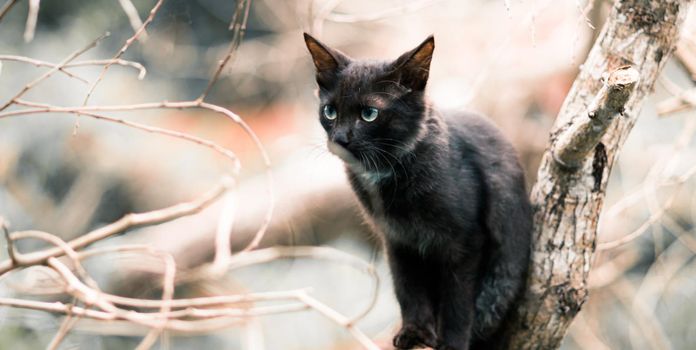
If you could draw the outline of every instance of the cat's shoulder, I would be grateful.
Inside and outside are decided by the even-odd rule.
[[[482,114],[465,111],[451,113],[446,118],[450,134],[451,145],[460,151],[462,157],[472,160],[486,170],[488,182],[496,182],[500,187],[502,183],[510,184],[517,183],[516,179],[522,178],[523,174],[516,151],[510,141],[490,119]]]
[[[470,142],[477,143],[482,142],[488,144],[507,144],[507,140],[497,126],[485,115],[477,112],[464,110],[458,111],[447,111],[442,114],[448,126],[448,128],[454,137],[461,138]]]

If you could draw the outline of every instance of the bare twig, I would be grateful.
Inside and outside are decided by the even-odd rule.
[[[91,288],[98,289],[96,282],[91,279],[84,268],[81,265],[78,253],[64,241],[55,235],[40,231],[33,230],[31,231],[21,231],[10,234],[10,238],[14,241],[23,239],[32,238],[42,240],[55,246],[63,252],[70,260],[80,276],[84,280],[89,284]],[[16,253],[17,256],[16,261],[20,264],[26,264],[24,260],[23,254]]]
[[[346,322],[351,325],[366,316],[376,303],[380,280],[373,266],[349,254],[325,247],[296,246],[294,247],[274,247],[253,251],[243,252],[234,256],[229,263],[228,269],[233,269],[241,267],[270,261],[282,258],[291,258],[306,257],[316,259],[324,259],[342,263],[350,266],[369,275],[373,281],[373,290],[372,297],[367,306]]]
[[[640,236],[653,224],[660,221],[663,215],[671,206],[676,198],[677,192],[675,191],[665,202],[658,211],[654,212],[642,225],[630,233],[618,239],[610,241],[597,243],[597,249],[598,251],[616,248],[629,243]]]
[[[104,311],[116,315],[121,318],[144,325],[152,328],[139,347],[143,349],[149,348],[154,342],[157,335],[171,323],[173,329],[191,329],[190,321],[178,321],[170,320],[171,316],[182,317],[186,316],[203,317],[220,317],[220,313],[213,311],[195,311],[188,306],[186,310],[174,311],[170,312],[170,308],[176,304],[172,299],[174,286],[174,261],[168,254],[165,260],[166,266],[163,298],[159,303],[160,311],[156,313],[148,313],[128,312],[115,306],[112,300],[120,298],[89,287],[81,282],[71,271],[54,257],[47,258],[47,264],[58,272],[68,285],[68,291],[75,297],[88,304],[95,304]],[[280,249],[269,249],[261,251],[244,253],[235,257],[235,261],[230,263],[230,267],[238,267],[261,262],[269,261],[282,256],[306,256],[336,260],[366,269],[376,278],[374,272],[371,267],[349,255],[325,248],[311,247],[301,247],[297,249],[284,250]],[[367,349],[378,349],[374,343],[354,325],[357,319],[349,319],[309,295],[303,290],[292,292],[286,292],[286,296],[296,299],[342,326],[346,327],[353,336]],[[65,254],[69,256],[79,271],[83,271],[79,261],[80,257],[69,244],[52,235],[41,232],[18,232],[13,239],[32,238],[38,238],[56,245]],[[76,309],[66,306],[49,309],[53,311],[59,309],[71,315]],[[86,310],[79,310],[79,315],[90,315]],[[230,312],[225,312],[222,317],[230,316]],[[41,308],[36,303],[31,306]],[[276,292],[275,297],[280,296]],[[55,339],[62,337],[58,335]]]
[[[197,310],[189,308],[184,310],[168,312],[146,313],[127,311],[116,307],[105,297],[109,295],[91,289],[74,276],[67,267],[56,259],[52,257],[47,260],[48,266],[54,268],[69,285],[69,291],[75,296],[88,303],[97,305],[110,316],[100,313],[95,313],[79,308],[69,308],[59,303],[50,304],[32,301],[19,301],[15,299],[0,298],[0,304],[32,308],[42,310],[67,313],[67,312],[104,319],[124,319],[150,327],[157,327],[185,331],[200,331],[197,321],[170,320],[171,317],[200,317],[204,318],[235,317],[247,317],[254,313],[241,309],[207,310]],[[307,294],[306,291],[295,291],[291,296],[324,315],[338,324],[347,328],[363,346],[369,349],[378,349],[371,340],[352,324],[349,319]],[[298,310],[297,306],[290,305],[284,308],[259,311],[273,313],[292,311]],[[168,301],[162,301],[163,305],[169,305]],[[167,321],[162,324],[163,319]]]
[[[654,313],[647,309],[644,303],[631,295],[635,290],[630,283],[625,277],[619,279],[616,283],[610,286],[610,290],[616,294],[618,298],[631,313],[636,324],[640,329],[640,333],[643,337],[646,343],[650,344],[650,349],[670,349],[669,340],[659,323],[655,318]]]
[[[226,271],[232,258],[231,238],[231,234],[234,222],[236,211],[236,199],[233,191],[229,191],[224,199],[224,203],[220,218],[217,226],[215,238],[215,251],[214,260],[211,267],[216,273],[221,274]]]
[[[55,67],[57,65],[50,63],[30,58],[21,56],[5,55],[0,55],[0,61],[14,61],[28,63],[32,64],[38,67],[43,66],[51,67]],[[89,82],[85,79],[75,75],[65,69],[67,65],[59,68],[59,71],[70,77],[78,80],[84,83],[88,83]]]
[[[126,66],[134,68],[139,71],[138,76],[138,80],[142,80],[148,72],[143,65],[138,62],[121,59],[117,58],[118,59],[92,60],[88,60],[71,63],[67,64],[66,67],[91,66],[89,65],[115,65]]]
[[[6,113],[0,113],[0,119],[9,117],[40,113],[70,113],[84,115],[96,119],[124,125],[136,129],[180,139],[206,147],[216,152],[229,159],[232,164],[232,175],[237,175],[241,167],[239,160],[232,151],[211,141],[188,134],[151,126],[118,118],[111,117],[82,110],[67,110],[52,106],[39,104],[22,100],[16,100],[15,103],[20,105],[39,108],[33,109],[18,110]]]
[[[676,140],[670,152],[671,157],[658,161],[651,169],[648,176],[639,190],[626,196],[609,209],[606,214],[608,218],[613,218],[639,200],[649,198],[648,204],[650,204],[651,216],[640,227],[629,234],[612,241],[598,243],[597,250],[603,250],[615,248],[626,244],[634,240],[647,230],[650,226],[659,222],[665,219],[665,214],[670,208],[684,184],[696,174],[696,164],[679,176],[669,176],[669,169],[680,160],[681,151],[688,145],[696,131],[696,121],[689,119],[683,129],[681,134]],[[674,186],[666,200],[662,204],[657,205],[656,193],[658,189],[663,189],[668,186]]]
[[[30,42],[33,40],[37,22],[40,4],[40,0],[29,0],[29,7],[26,24],[25,28],[24,37],[25,42]]]
[[[380,350],[380,348],[348,319],[333,309],[322,303],[316,299],[306,294],[300,294],[299,299],[329,319],[342,326],[346,327],[351,334],[365,349],[372,350]]]
[[[19,0],[7,0],[0,10],[0,20],[2,20],[2,19],[7,13]]]
[[[80,316],[73,316],[72,310],[74,306],[73,304],[69,304],[67,308],[67,315],[62,322],[57,333],[56,333],[47,347],[47,350],[56,350],[64,339],[80,318]]]
[[[139,28],[143,26],[143,23],[138,13],[136,8],[130,0],[118,0],[121,6],[128,18],[131,26],[136,33]],[[147,40],[148,36],[146,30],[143,30],[143,33],[139,36],[138,40],[144,44]]]
[[[109,63],[135,68],[139,71],[137,79],[142,80],[148,72],[143,65],[137,62],[120,59],[114,60],[108,59],[106,60],[87,60],[68,63],[59,68],[59,71],[70,77],[85,83],[89,82],[85,79],[80,77],[71,72],[66,70],[66,68],[84,66],[102,66]],[[56,64],[31,58],[22,56],[8,55],[0,55],[0,61],[11,61],[22,62],[32,64],[38,67],[48,67],[55,68]]]
[[[580,14],[580,16],[581,20],[585,22],[585,23],[590,29],[594,30],[596,29],[588,15],[592,10],[593,9],[595,0],[587,0],[587,1],[584,7],[581,4],[580,0],[576,0],[576,6]]]
[[[97,284],[87,273],[80,263],[79,255],[61,239],[45,232],[37,231],[25,231],[23,232],[16,232],[12,234],[11,238],[13,241],[22,239],[31,238],[39,239],[50,243],[63,250],[73,263],[74,266],[82,278],[93,288],[99,292],[99,288]],[[62,323],[58,331],[51,341],[48,346],[49,349],[55,349],[59,346],[63,339],[78,320],[78,318],[74,318],[70,313]],[[73,300],[73,304],[78,301],[76,297]]]
[[[150,24],[161,7],[164,1],[165,0],[158,0],[157,2],[151,10],[149,15],[144,22],[133,35],[129,38],[112,59],[115,60],[119,59],[126,51],[135,40],[145,31],[146,27]],[[103,79],[106,73],[113,63],[113,62],[105,64],[100,74],[96,80],[92,84],[89,88],[84,100],[82,104],[86,106],[90,98],[96,87]]]
[[[156,327],[153,327],[146,336],[136,348],[138,350],[147,350],[154,344],[158,337],[165,328],[168,321],[171,308],[171,304],[173,297],[175,285],[174,286],[175,281],[176,265],[173,257],[167,253],[152,253],[160,255],[165,263],[165,272],[163,277],[163,281],[162,304],[159,312],[162,316],[161,324]]]
[[[273,188],[273,179],[270,169],[271,163],[267,153],[257,136],[245,122],[237,115],[228,109],[209,103],[199,101],[167,102],[150,103],[116,106],[93,106],[71,107],[55,107],[23,101],[19,101],[24,105],[31,106],[39,106],[43,108],[39,110],[22,110],[7,112],[0,112],[0,118],[25,114],[31,114],[39,112],[60,112],[82,114],[88,115],[92,111],[121,111],[164,108],[172,108],[176,109],[189,108],[201,108],[213,111],[230,119],[242,127],[242,128],[255,144],[261,155],[266,167],[266,172],[267,190],[269,199],[269,203],[267,212],[263,222],[251,241],[243,250],[248,251],[257,247],[267,230],[271,220],[275,206],[275,198]],[[0,264],[0,275],[2,272],[2,268]],[[93,113],[91,117],[97,117]]]
[[[73,249],[79,249],[123,231],[135,227],[156,224],[172,220],[176,218],[196,213],[203,209],[222,195],[228,186],[228,181],[224,181],[191,202],[185,202],[179,203],[170,207],[148,212],[135,214],[128,214],[121,219],[113,223],[85,234],[68,242],[68,246]],[[10,260],[4,261],[0,263],[0,275],[5,273],[18,266],[25,266],[41,264],[46,262],[49,258],[64,255],[65,251],[59,248],[53,248],[31,253],[22,254],[21,263],[15,264]]]
[[[7,247],[8,255],[10,259],[11,262],[16,262],[17,261],[15,249],[13,240],[12,239],[9,232],[8,225],[4,218],[0,217],[0,227],[2,230],[7,243]]]
[[[569,334],[578,345],[583,349],[604,350],[611,350],[611,348],[600,339],[591,328],[585,317],[586,313],[580,313],[576,319],[574,331]]]
[[[94,47],[104,38],[110,35],[108,32],[94,40],[86,46],[81,49],[76,51],[71,54],[61,62],[56,65],[51,69],[46,72],[28,84],[23,87],[19,92],[1,107],[0,106],[0,111],[4,110],[15,102],[15,100],[23,96],[26,92],[30,90],[39,83],[50,77],[54,73],[59,70],[67,64],[90,49]]]
[[[222,71],[227,64],[232,61],[240,45],[245,33],[251,4],[251,0],[239,0],[229,29],[233,31],[233,37],[226,55],[219,63],[214,73],[203,92],[196,100],[200,102],[204,101],[206,97],[218,79]]]
[[[91,310],[76,306],[74,307],[68,306],[60,302],[47,302],[10,298],[0,298],[0,305],[22,308],[52,312],[62,313],[68,315],[79,315],[101,320],[112,320],[117,319],[115,315],[103,311]]]
[[[271,163],[268,155],[257,136],[246,123],[243,122],[238,116],[227,109],[209,103],[201,102],[200,107],[215,111],[222,114],[238,123],[252,139],[261,155],[266,167],[266,179],[267,185],[266,189],[269,200],[268,208],[264,220],[251,241],[242,251],[249,251],[256,248],[259,244],[264,236],[270,224],[275,207],[275,200],[273,176],[270,170]]]

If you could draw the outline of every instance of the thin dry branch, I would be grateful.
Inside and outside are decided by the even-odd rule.
[[[55,67],[56,65],[51,63],[34,59],[28,57],[9,55],[0,55],[0,61],[11,61],[22,62],[32,64],[38,67],[44,66],[49,67]],[[59,68],[60,72],[70,77],[78,80],[84,83],[88,83],[89,82],[85,79],[75,75],[72,73],[66,70],[67,65]]]
[[[131,67],[138,70],[138,80],[144,79],[147,73],[146,69],[141,63],[118,58],[116,59],[90,60],[81,61],[67,64],[66,67],[90,66],[95,65],[102,65],[100,66],[109,65],[118,65],[126,67]]]
[[[33,231],[24,231],[14,232],[9,235],[9,242],[13,242],[24,239],[32,238],[41,240],[51,244],[64,252],[64,253],[70,260],[80,276],[84,280],[93,288],[97,289],[96,284],[89,276],[81,264],[78,253],[64,241],[57,236],[41,231],[31,230]],[[22,264],[26,265],[23,254],[15,252],[16,257],[15,260],[18,264],[22,265]]]
[[[121,57],[136,39],[145,32],[146,27],[150,24],[161,7],[164,1],[165,0],[158,0],[151,10],[149,15],[144,22],[133,35],[129,38],[112,59],[113,60],[105,65],[104,66],[100,74],[96,80],[90,86],[83,102],[83,105],[87,105],[90,98],[97,86],[104,78],[109,68],[115,63],[112,62],[121,58]]]
[[[252,251],[247,251],[237,254],[230,260],[228,269],[233,269],[254,264],[262,263],[284,258],[294,258],[303,257],[333,261],[343,263],[367,274],[373,279],[373,291],[372,296],[365,308],[347,321],[347,324],[353,324],[366,316],[372,309],[376,303],[378,295],[380,280],[373,266],[349,254],[325,247],[296,247],[275,247]]]
[[[106,313],[95,313],[79,308],[70,308],[59,303],[47,303],[6,298],[0,298],[0,305],[16,306],[40,310],[66,313],[70,312],[84,316],[105,319],[123,319],[160,330],[169,329],[184,331],[195,331],[199,323],[195,321],[187,321],[173,318],[191,317],[208,318],[248,317],[251,313],[245,309],[227,308],[220,310],[198,310],[189,306],[185,309],[176,311],[161,310],[154,313],[144,313],[126,310],[116,307],[109,299],[114,297],[102,292],[97,291],[82,283],[63,263],[52,257],[47,260],[47,265],[55,269],[69,286],[68,291],[74,296],[87,303],[96,305]],[[314,309],[339,325],[346,327],[366,349],[378,349],[374,343],[355,326],[353,321],[339,313],[307,294],[306,290],[298,290],[291,292],[285,292],[284,295],[302,302],[307,307]],[[294,303],[283,308],[264,309],[264,313],[274,313],[292,311],[299,309]],[[175,305],[175,300],[163,298],[159,303],[159,307],[170,307]],[[70,250],[67,244],[60,247]],[[171,297],[172,288],[166,295]],[[170,278],[168,283],[173,283]],[[198,298],[202,300],[207,298]]]
[[[251,4],[251,0],[239,0],[232,20],[229,29],[233,31],[233,37],[226,55],[224,57],[219,63],[214,73],[203,92],[196,100],[201,102],[204,101],[207,96],[218,79],[224,68],[234,57],[245,34]]]
[[[0,108],[0,111],[2,111],[13,104],[17,99],[21,98],[24,94],[30,90],[38,84],[48,78],[53,74],[78,57],[90,49],[95,47],[104,38],[111,34],[107,32],[91,42],[86,46],[74,52],[67,57],[62,61],[54,66],[54,67],[43,74],[23,87],[20,91]]]
[[[73,304],[69,304],[69,312],[63,320],[59,329],[50,342],[47,346],[47,350],[57,350],[64,339],[69,333],[75,325],[81,318],[80,316],[76,316],[72,314],[72,309],[74,306]]]
[[[672,96],[658,103],[656,107],[658,115],[662,116],[666,116],[670,114],[679,112],[693,108],[696,106],[696,92],[693,88],[687,89],[682,89],[675,83],[666,77],[662,77],[660,81],[662,85]]]
[[[191,308],[183,310],[170,312],[169,317],[183,318],[190,317],[201,319],[214,319],[222,317],[232,317],[237,318],[236,323],[241,318],[267,315],[290,312],[302,311],[310,308],[303,304],[294,303],[280,305],[260,307],[248,309],[232,308],[201,309]],[[76,306],[72,306],[59,302],[48,302],[11,298],[6,298],[0,297],[0,305],[64,314],[67,315],[71,314],[82,317],[105,321],[110,321],[123,319],[115,315],[104,311],[92,310]],[[161,317],[160,313],[148,313],[154,317]],[[209,331],[208,329],[201,329],[198,333],[205,333]],[[197,332],[194,328],[191,332]]]
[[[25,42],[30,42],[33,40],[37,23],[38,16],[40,4],[40,0],[29,0],[29,7],[26,24],[25,28],[24,37]]]
[[[587,0],[585,6],[582,6],[580,0],[576,0],[576,6],[580,14],[579,19],[583,21],[591,30],[595,30],[596,28],[592,22],[592,21],[588,16],[593,9],[595,5],[595,0]]]
[[[0,20],[2,20],[7,13],[19,0],[7,0],[0,10]]]
[[[213,318],[227,318],[232,315],[245,317],[249,315],[245,310],[226,309],[222,312],[218,310],[197,310],[191,307],[194,303],[182,304],[183,300],[173,300],[175,266],[172,257],[166,253],[165,260],[164,290],[162,299],[151,305],[160,307],[160,311],[153,313],[143,313],[126,310],[115,306],[114,299],[123,298],[101,292],[96,285],[91,287],[83,283],[62,263],[54,257],[47,258],[46,264],[57,272],[67,285],[67,292],[88,305],[96,305],[105,312],[115,316],[107,316],[111,319],[124,319],[152,328],[137,348],[148,349],[154,342],[158,334],[165,329],[191,331],[196,321],[188,321],[171,318],[190,317]],[[297,249],[269,249],[261,251],[243,253],[234,257],[235,261],[229,265],[233,268],[269,261],[283,256],[302,256],[334,260],[356,266],[372,274],[376,280],[376,275],[370,266],[350,255],[326,248],[310,247],[301,247]],[[355,326],[356,318],[348,318],[312,297],[304,290],[281,293],[275,293],[272,297],[290,297],[317,311],[337,324],[344,327],[367,349],[379,349],[370,339]],[[37,238],[53,244],[71,259],[81,275],[86,272],[81,267],[79,254],[67,243],[55,236],[42,232],[18,232],[11,235],[11,240],[30,238]],[[106,318],[104,314],[91,313],[87,310],[59,304],[46,305],[39,302],[19,301],[15,299],[0,300],[0,304],[25,307],[54,312],[64,312],[71,317],[75,314],[81,316]],[[56,337],[58,343],[65,332],[62,327]],[[187,306],[184,310],[170,311],[172,307]],[[23,263],[27,260],[20,255],[18,263]],[[273,312],[287,312],[275,308]],[[238,300],[249,300],[248,295]],[[63,324],[70,324],[69,319]],[[200,298],[196,300],[204,300],[209,298]],[[205,305],[211,305],[208,300]],[[267,293],[266,298],[272,296]]]
[[[641,331],[634,333],[641,335],[645,343],[650,344],[650,348],[663,350],[673,348],[669,345],[669,341],[664,331],[652,312],[640,301],[635,298],[632,294],[635,289],[625,277],[622,277],[609,288],[624,305],[633,317],[631,318]],[[634,300],[633,304],[630,300]]]
[[[42,240],[51,244],[63,250],[70,259],[81,278],[87,282],[94,289],[99,292],[99,288],[97,284],[87,273],[81,264],[77,252],[68,246],[66,242],[56,236],[40,231],[25,231],[23,232],[16,232],[8,236],[8,245],[12,246],[14,241],[21,239],[32,238]],[[60,328],[51,341],[48,346],[49,349],[55,349],[59,346],[63,339],[74,325],[78,319],[69,314],[67,318],[62,323]],[[15,253],[20,257],[14,259],[21,264],[21,254]],[[73,304],[79,299],[73,298]]]
[[[4,113],[0,113],[0,118],[21,116],[29,114],[46,113],[67,113],[84,115],[95,119],[119,124],[147,132],[164,135],[196,144],[210,149],[220,154],[231,161],[232,165],[231,175],[237,175],[241,167],[238,157],[230,150],[221,146],[214,142],[185,133],[170,130],[152,126],[123,119],[111,117],[82,110],[73,110],[67,111],[58,109],[49,105],[44,105],[22,100],[16,100],[15,103],[19,105],[38,108],[20,110]]]
[[[110,63],[126,67],[131,67],[138,70],[138,80],[142,80],[148,72],[143,65],[138,62],[120,59],[114,60],[105,59],[107,60],[87,60],[68,63],[59,68],[59,71],[70,77],[78,80],[84,83],[88,83],[89,82],[85,79],[78,76],[65,69],[72,67],[89,66],[101,66]],[[55,68],[57,64],[22,56],[10,55],[0,55],[0,61],[12,61],[28,63],[38,67],[48,67]]]
[[[257,247],[261,241],[270,224],[275,206],[275,197],[273,187],[273,178],[270,169],[271,164],[270,159],[260,140],[247,123],[243,121],[240,117],[228,109],[212,104],[200,101],[166,102],[148,103],[117,106],[92,106],[70,107],[56,107],[19,100],[23,105],[32,106],[40,106],[42,109],[26,110],[21,110],[6,112],[0,112],[0,118],[26,114],[32,114],[42,112],[58,112],[82,114],[91,114],[92,111],[124,111],[171,108],[171,109],[200,108],[210,110],[219,114],[237,123],[253,141],[263,160],[266,167],[266,172],[267,192],[269,200],[268,209],[263,222],[249,244],[242,251],[248,251]],[[2,271],[2,265],[0,265],[0,275]],[[92,114],[92,118],[98,115]],[[225,232],[229,235],[232,232]]]
[[[606,218],[611,219],[642,199],[647,200],[651,213],[650,217],[638,228],[627,235],[612,241],[598,243],[597,250],[605,250],[615,248],[626,244],[637,238],[654,224],[670,220],[666,214],[682,189],[684,184],[696,174],[696,164],[685,172],[678,176],[671,175],[672,168],[681,161],[683,151],[691,141],[696,130],[696,120],[689,119],[668,153],[670,157],[664,158],[654,164],[648,173],[646,179],[637,191],[624,197],[607,211]],[[657,199],[657,190],[665,191],[667,186],[671,186],[670,193],[662,203]],[[669,230],[674,234],[674,230]]]
[[[136,8],[130,0],[118,0],[121,6],[129,20],[130,24],[135,32],[137,32],[139,28],[143,26],[143,23],[138,13]],[[140,42],[144,43],[147,41],[148,35],[146,30],[143,30],[143,33],[137,38]]]
[[[170,207],[143,213],[128,214],[119,220],[115,222],[85,234],[72,240],[67,243],[70,248],[75,249],[79,249],[128,229],[141,226],[158,224],[164,222],[170,221],[176,218],[197,213],[221,196],[229,188],[229,180],[224,180],[207,192],[192,201],[179,203]],[[28,266],[42,264],[52,257],[56,257],[64,255],[65,251],[59,248],[52,248],[36,252],[24,254],[20,262],[15,263],[11,260],[0,262],[0,275],[20,266]]]
[[[14,245],[10,236],[8,225],[4,218],[0,217],[0,227],[2,230],[7,243],[8,258],[9,257],[11,262],[17,262]]]
[[[150,348],[156,341],[159,336],[165,328],[170,317],[171,303],[174,295],[175,283],[176,265],[174,259],[171,254],[151,251],[151,254],[161,256],[165,264],[165,271],[163,275],[163,281],[162,304],[159,312],[161,315],[162,320],[158,326],[152,328],[150,331],[136,348],[138,350],[145,350]]]

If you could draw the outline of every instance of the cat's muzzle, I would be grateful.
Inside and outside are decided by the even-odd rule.
[[[361,164],[359,160],[355,157],[353,153],[344,147],[336,143],[329,140],[327,143],[328,150],[342,160],[347,164],[353,166]]]

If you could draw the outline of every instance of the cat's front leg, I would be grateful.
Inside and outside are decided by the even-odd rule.
[[[477,262],[469,259],[455,263],[449,262],[443,265],[440,271],[439,280],[440,303],[438,314],[438,331],[439,339],[436,350],[468,350],[470,345],[474,317]]]
[[[402,322],[402,327],[393,340],[393,345],[398,349],[410,349],[425,346],[434,348],[437,344],[437,339],[435,322],[436,316],[429,292],[433,279],[434,271],[429,271],[429,266],[416,251],[406,247],[387,243],[387,250],[396,296],[401,308]]]

